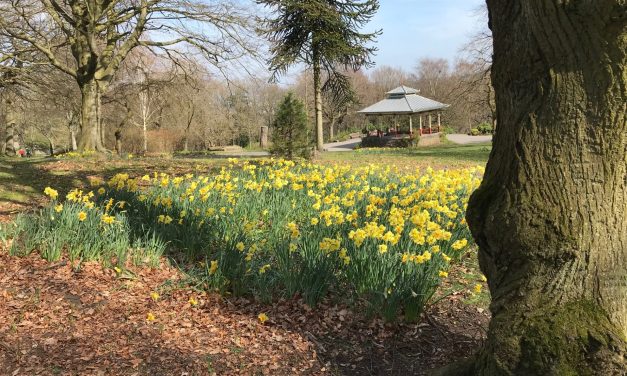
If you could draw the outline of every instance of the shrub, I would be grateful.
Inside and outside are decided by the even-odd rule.
[[[485,122],[480,124],[479,124],[476,129],[481,134],[485,135],[492,134],[493,132],[493,128],[492,124]]]
[[[397,148],[404,148],[415,147],[418,145],[420,138],[418,135],[412,137],[400,138],[382,137],[370,136],[362,138],[361,147],[366,148],[380,148],[384,147]]]
[[[470,135],[471,134],[473,136],[477,136],[481,134],[477,128],[473,128],[472,127]]]
[[[273,125],[271,154],[291,159],[295,157],[310,158],[311,154],[311,143],[309,139],[309,133],[307,125],[307,118],[304,105],[300,100],[294,97],[292,93],[288,93],[280,105]]]

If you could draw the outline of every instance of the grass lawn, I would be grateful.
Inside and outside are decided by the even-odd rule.
[[[88,186],[91,178],[108,178],[120,172],[126,172],[133,176],[150,172],[187,173],[217,169],[227,164],[227,160],[223,158],[200,157],[196,158],[176,157],[155,157],[124,159],[114,158],[33,158],[23,159],[0,157],[0,217],[17,213],[21,208],[37,206],[43,196],[43,189],[47,186],[63,187],[68,191],[74,187]],[[336,163],[357,166],[372,164],[383,164],[410,170],[431,167],[435,169],[452,168],[460,168],[483,165],[487,162],[491,148],[491,144],[460,145],[447,144],[439,146],[410,149],[365,149],[352,152],[328,152],[321,154],[316,162],[326,164]]]
[[[479,165],[485,165],[488,159],[491,149],[491,144],[484,144],[462,145],[448,144],[436,146],[407,149],[359,149],[354,152],[345,152],[323,153],[319,159],[323,162],[333,162],[348,163],[352,165],[360,165],[374,163],[386,164],[394,166],[413,168],[422,168],[426,167],[439,168],[460,168]]]
[[[314,308],[307,306],[300,297],[268,303],[249,298],[233,298],[198,289],[186,266],[166,256],[157,269],[133,268],[122,274],[94,263],[87,263],[78,268],[66,259],[50,264],[34,253],[27,257],[10,256],[0,238],[0,321],[7,324],[0,326],[0,369],[27,374],[111,374],[119,375],[178,374],[305,374],[309,375],[426,374],[428,370],[472,353],[482,343],[489,317],[487,309],[490,299],[474,256],[465,257],[452,270],[418,324],[389,324],[380,319],[364,317],[357,307],[327,298]],[[118,173],[140,176],[154,172],[174,174],[197,173],[209,174],[228,164],[227,158],[128,158],[62,158],[0,159],[0,222],[10,221],[17,213],[36,209],[47,202],[42,190],[48,186],[57,188],[61,197],[75,187],[86,188],[92,179],[107,179]],[[322,153],[317,163],[359,166],[373,164],[396,166],[401,170],[461,168],[486,164],[491,145],[449,145],[407,150],[362,150],[354,152]],[[262,324],[257,316],[263,312],[270,318]]]

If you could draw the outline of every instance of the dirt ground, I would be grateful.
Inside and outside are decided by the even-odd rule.
[[[79,271],[66,261],[50,264],[34,254],[27,257],[14,257],[1,250],[0,258],[0,375],[19,375],[423,375],[429,370],[470,354],[481,345],[489,315],[482,309],[462,303],[460,296],[451,295],[430,308],[421,323],[409,325],[387,324],[377,319],[368,319],[353,309],[326,302],[312,310],[298,299],[266,305],[240,298],[230,299],[185,288],[184,276],[176,269],[165,264],[156,269],[134,269],[132,274],[119,275],[114,271],[93,263],[83,264]],[[270,318],[263,325],[257,317],[262,311]]]

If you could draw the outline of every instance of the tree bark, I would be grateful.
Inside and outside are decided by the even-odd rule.
[[[7,93],[4,100],[4,118],[6,126],[5,153],[6,155],[15,156],[20,148],[19,142],[16,134],[17,132],[17,115],[15,109],[15,105],[14,101],[10,97],[11,93]]]
[[[100,93],[96,80],[90,80],[79,84],[81,91],[81,135],[78,146],[79,150],[84,151],[106,151],[101,141],[99,114],[100,98]]]
[[[319,152],[323,151],[323,122],[322,101],[321,78],[321,69],[319,57],[318,57],[314,47],[314,61],[313,68],[314,82],[315,104],[316,128],[316,148]]]
[[[260,147],[263,149],[267,149],[268,145],[268,139],[269,127],[265,126],[262,126],[260,132]]]
[[[115,139],[115,149],[118,156],[121,156],[122,154],[122,133],[121,129],[119,129],[114,133]]]
[[[145,155],[148,151],[148,142],[147,137],[148,139],[147,130],[147,123],[145,118],[144,117],[142,125],[143,145],[143,154]]]
[[[467,220],[479,248],[480,267],[487,277],[492,299],[491,307],[492,317],[486,343],[473,362],[447,374],[490,375],[621,375],[626,374],[627,300],[627,6],[623,0],[576,1],[551,0],[487,0],[494,39],[494,59],[492,71],[499,126],[482,185],[472,196],[468,206]]]
[[[78,148],[76,138],[76,133],[74,129],[70,129],[70,135],[71,149],[72,151],[76,151]]]

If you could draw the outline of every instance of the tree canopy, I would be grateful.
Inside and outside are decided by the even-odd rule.
[[[265,5],[272,10],[272,17],[266,23],[264,34],[271,43],[269,65],[275,79],[286,72],[292,66],[300,62],[313,67],[316,108],[317,149],[321,151],[323,140],[321,71],[325,70],[329,78],[327,83],[334,91],[351,91],[349,81],[339,68],[349,68],[355,71],[362,67],[373,67],[372,57],[377,48],[372,45],[380,31],[365,33],[360,31],[372,18],[379,8],[379,2],[375,0],[356,1],[320,0],[307,1],[285,0],[257,0],[257,3]]]

